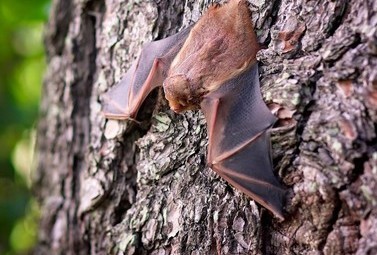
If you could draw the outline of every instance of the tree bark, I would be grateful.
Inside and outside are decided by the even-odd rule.
[[[272,132],[273,157],[276,172],[289,191],[286,221],[280,222],[257,204],[230,186],[206,166],[207,126],[201,112],[193,111],[178,115],[170,111],[160,91],[150,96],[139,114],[140,124],[123,121],[107,121],[101,114],[101,95],[119,80],[138,54],[144,43],[171,35],[195,21],[209,5],[210,0],[164,1],[141,1],[135,0],[93,1],[54,0],[45,38],[48,64],[41,106],[41,116],[38,128],[38,168],[35,175],[34,188],[41,205],[39,241],[35,254],[377,254],[377,137],[377,2],[373,0],[297,0],[251,1],[250,7],[259,41],[264,47],[258,54],[263,97],[268,104],[275,103],[295,112],[293,121],[282,121]]]

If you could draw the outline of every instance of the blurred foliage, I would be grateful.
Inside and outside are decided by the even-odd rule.
[[[49,0],[0,0],[0,110],[1,114],[0,125],[0,255],[24,254],[31,249],[36,240],[38,209],[30,193],[30,171],[32,159],[33,141],[32,131],[35,126],[38,110],[43,73],[45,66],[42,39],[43,28],[48,16]]]

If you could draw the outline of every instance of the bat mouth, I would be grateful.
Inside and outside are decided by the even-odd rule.
[[[176,113],[180,113],[185,110],[181,107],[174,107],[170,106],[171,110],[172,110]]]
[[[173,102],[173,103],[169,101],[169,105],[172,110],[176,113],[181,113],[187,110],[190,110],[194,108],[190,105],[188,105],[184,103],[179,101],[177,102]]]

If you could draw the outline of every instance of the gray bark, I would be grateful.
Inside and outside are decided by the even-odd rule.
[[[101,114],[101,95],[119,79],[139,52],[143,43],[168,36],[196,21],[209,4],[209,0],[165,1],[93,1],[55,0],[45,37],[48,57],[48,68],[45,80],[38,133],[38,167],[33,185],[41,205],[41,218],[38,244],[35,250],[35,254],[377,254],[377,134],[377,2],[373,0],[297,0],[253,1],[250,6],[259,40],[266,47],[258,53],[263,97],[267,103],[275,103],[295,111],[294,120],[283,122],[272,134],[273,154],[276,172],[290,192],[286,221],[280,222],[251,200],[230,186],[206,166],[205,158],[207,141],[205,121],[201,112],[188,112],[182,115],[172,113],[161,95],[151,95],[140,112],[141,124],[105,120]]]

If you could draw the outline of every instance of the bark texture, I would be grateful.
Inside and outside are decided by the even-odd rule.
[[[209,4],[210,0],[160,0],[150,1],[128,0],[55,0],[46,33],[48,65],[41,106],[41,117],[38,129],[38,147],[39,155],[34,187],[41,204],[41,224],[36,254],[358,254],[377,254],[377,38],[377,2],[373,0],[272,0],[250,1],[250,7],[260,43],[266,47],[258,53],[263,97],[268,104],[275,103],[295,112],[293,121],[280,121],[280,126],[274,129],[272,137],[275,170],[290,192],[286,221],[280,222],[259,206],[226,183],[207,167],[205,158],[207,141],[205,120],[200,112],[188,112],[182,115],[173,114],[159,93],[150,96],[140,113],[141,125],[128,122],[106,121],[101,114],[101,95],[119,79],[140,51],[143,43],[168,36],[196,21]]]

